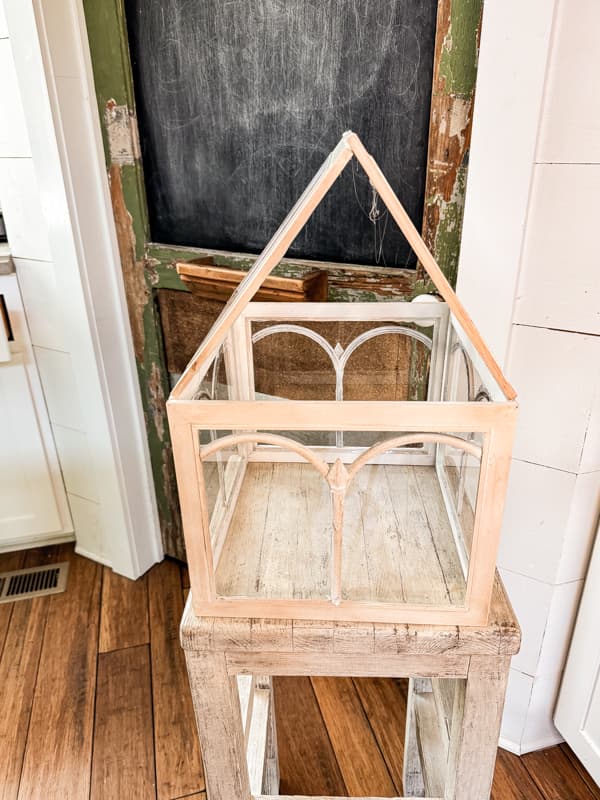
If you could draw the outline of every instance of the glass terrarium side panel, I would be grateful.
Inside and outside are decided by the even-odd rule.
[[[304,460],[302,455],[293,449],[291,445],[298,444],[309,449],[317,458],[330,465],[339,459],[343,464],[350,464],[370,448],[380,443],[405,434],[397,431],[341,431],[273,430],[263,429],[260,433],[284,438],[290,440],[290,447],[276,446],[268,442],[260,441],[253,445],[248,457],[250,461],[284,461],[295,462]],[[375,463],[410,463],[431,465],[435,463],[434,445],[414,442],[396,447],[374,457]]]
[[[329,487],[323,477],[309,462],[248,462],[215,569],[216,597],[263,599],[301,599],[326,600],[330,598],[331,502]]]
[[[254,381],[257,399],[336,400],[424,400],[430,393],[430,368],[434,326],[429,323],[419,326],[412,322],[332,320],[325,321],[300,320],[292,322],[278,321],[256,321],[251,323]]]
[[[438,444],[436,450],[436,468],[440,489],[459,555],[464,575],[468,574],[475,528],[475,519],[480,488],[482,461],[470,453],[447,444]],[[483,453],[484,435],[480,433],[465,434],[461,435],[472,443],[479,446]]]
[[[461,550],[453,528],[454,523],[433,463],[400,463],[385,459],[386,453],[380,453],[378,458],[370,458],[358,468],[352,464],[346,467],[351,477],[344,498],[341,568],[341,600],[430,606],[438,608],[465,606],[467,596],[467,573],[463,570]],[[406,434],[407,438],[416,441],[420,434]]]
[[[231,346],[228,338],[219,348],[215,355],[199,373],[195,381],[193,397],[191,399],[200,401],[207,400],[226,400],[237,399],[232,392],[232,388],[235,384],[235,370],[231,354]]]
[[[204,489],[203,495],[213,554],[213,562],[217,562],[221,551],[229,520],[235,509],[247,461],[247,447],[243,445],[233,444],[218,449],[203,457],[203,449],[226,437],[231,436],[233,431],[199,430],[197,436],[201,468],[201,472]]]
[[[455,318],[451,316],[448,332],[442,392],[442,399],[446,401],[489,402],[505,402],[506,398],[502,390],[491,374],[485,363],[468,338]]]
[[[459,338],[455,329],[451,325],[449,333],[442,392],[442,400],[453,402],[489,402],[493,400],[492,394],[488,388],[481,375],[476,368],[470,353]]]

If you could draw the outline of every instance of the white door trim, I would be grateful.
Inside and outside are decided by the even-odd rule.
[[[3,0],[37,178],[62,300],[69,311],[64,320],[91,452],[98,481],[99,518],[102,531],[102,552],[87,554],[109,563],[116,571],[133,578],[139,576],[163,555],[144,421],[103,154],[86,30],[80,0]]]

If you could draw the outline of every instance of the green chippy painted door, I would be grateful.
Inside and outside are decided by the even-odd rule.
[[[378,63],[373,54],[373,36],[381,49],[394,32],[400,49],[408,51],[415,40],[410,15],[429,13],[431,43],[427,80],[432,82],[429,114],[421,115],[426,124],[423,160],[425,175],[415,197],[415,211],[427,242],[452,284],[456,277],[475,82],[482,0],[432,0],[426,5],[411,0],[388,0],[376,5],[364,3],[363,18],[351,20],[351,14],[338,15],[341,26],[330,26],[320,4],[282,4],[277,0],[257,0],[249,5],[212,3],[213,13],[202,18],[195,7],[196,25],[204,25],[211,36],[199,47],[198,27],[190,40],[191,7],[180,0],[166,0],[148,5],[134,0],[83,0],[123,275],[141,389],[165,552],[181,559],[185,556],[165,406],[169,385],[159,301],[171,292],[187,292],[174,269],[175,262],[203,255],[210,246],[215,263],[247,268],[276,225],[263,208],[249,224],[266,228],[255,240],[248,232],[234,229],[240,208],[250,204],[245,196],[227,218],[220,177],[192,170],[202,124],[196,124],[195,138],[178,136],[178,127],[192,125],[198,116],[198,100],[180,89],[185,76],[204,75],[198,85],[206,92],[208,73],[216,92],[228,69],[238,69],[241,83],[252,59],[254,82],[269,79],[265,102],[275,116],[290,95],[269,75],[282,55],[274,48],[285,25],[300,81],[310,58],[321,58],[334,32],[339,50],[359,41],[364,57],[344,61],[346,72],[359,62],[360,70],[340,88],[359,100],[385,66],[401,82],[404,52],[398,53],[399,73],[393,49]],[[288,260],[288,271],[303,270],[316,255],[328,273],[331,298],[374,301],[411,296],[428,288],[418,264],[402,261],[402,240],[389,240],[363,252],[360,235],[347,251],[331,249],[323,233],[334,218],[330,215],[312,241],[299,242],[298,258]],[[221,203],[221,229],[190,227],[180,199],[165,197],[174,181],[159,162],[170,142],[176,143],[179,175],[185,177],[188,158],[192,180],[199,181],[198,198],[188,190],[187,201],[196,215],[206,213],[206,203]],[[317,115],[315,126],[332,124],[336,140],[347,116]],[[237,24],[237,46],[218,53],[214,45]],[[299,165],[288,163],[280,174],[301,191],[306,181],[296,175]],[[263,182],[262,189],[272,206],[279,199],[285,212],[291,198],[274,194],[274,186]],[[172,126],[172,139],[163,142],[154,121],[155,114]],[[265,47],[244,47],[242,37],[263,35],[272,37]],[[237,172],[240,187],[253,180],[256,174],[250,167]],[[255,118],[258,109],[243,108],[244,86],[239,89],[240,114]],[[246,144],[239,138],[227,154],[236,168],[236,155]],[[218,121],[203,131],[213,144],[219,137]],[[327,41],[314,48],[319,26],[327,26]],[[222,147],[204,152],[204,159],[224,159]],[[388,246],[395,268],[378,266]],[[419,69],[421,49],[417,40],[410,63]],[[261,134],[266,142],[272,141],[273,128],[265,127]],[[267,162],[281,168],[280,150]],[[253,163],[260,146],[253,143],[249,150]],[[389,126],[385,149],[394,150]],[[359,205],[368,204],[368,195],[355,195]],[[319,60],[314,74],[317,80],[325,68]],[[363,110],[364,124],[371,123],[372,112]],[[250,5],[256,18],[251,26],[247,16]],[[144,163],[140,151],[138,124],[142,133]],[[246,255],[223,252],[231,249],[251,251]],[[178,107],[168,105],[179,89]],[[361,42],[362,30],[371,32],[369,41]],[[376,94],[373,102],[386,104],[386,98]],[[271,58],[262,58],[270,40]],[[377,139],[377,125],[371,127],[371,139]],[[362,267],[344,265],[344,261],[357,261]],[[283,138],[295,135],[292,124]],[[161,57],[157,60],[150,48],[157,48]],[[333,10],[339,0],[329,0]],[[231,87],[221,83],[221,93]],[[337,66],[329,64],[332,76]]]

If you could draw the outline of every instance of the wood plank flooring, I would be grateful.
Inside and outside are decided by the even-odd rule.
[[[400,597],[404,602],[449,606],[463,603],[465,595],[465,581],[435,470],[433,466],[369,465],[362,468],[352,480],[345,502],[342,571],[342,598],[360,601],[394,602]],[[248,463],[248,467],[216,571],[217,594],[230,597],[265,597],[307,599],[325,599],[330,591],[331,500],[328,485],[312,465],[302,463]]]
[[[73,553],[68,545],[0,556],[0,570],[67,560],[71,563],[67,590],[64,594],[0,605],[0,800],[119,800],[133,796],[137,800],[206,800],[203,773],[178,631],[188,572],[170,560],[158,565],[139,581],[132,583]],[[282,792],[289,794],[394,796],[402,793],[401,776],[406,685],[402,680],[286,677],[275,681]],[[499,750],[492,800],[600,800],[600,791],[567,746],[563,745],[519,758]]]

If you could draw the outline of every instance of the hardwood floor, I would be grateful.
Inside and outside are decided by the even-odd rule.
[[[186,798],[205,800],[202,767],[178,631],[188,579],[186,570],[170,560],[163,562],[134,584],[73,553],[67,545],[0,556],[0,571],[65,560],[71,563],[67,590],[64,594],[0,605],[0,800],[120,800],[124,798],[171,800]],[[406,682],[383,679],[360,679],[287,677],[275,681],[282,792],[290,794],[365,795],[395,796],[402,793],[401,774]],[[518,758],[500,749],[492,797],[496,800],[600,800],[600,791],[567,746],[563,745]]]

